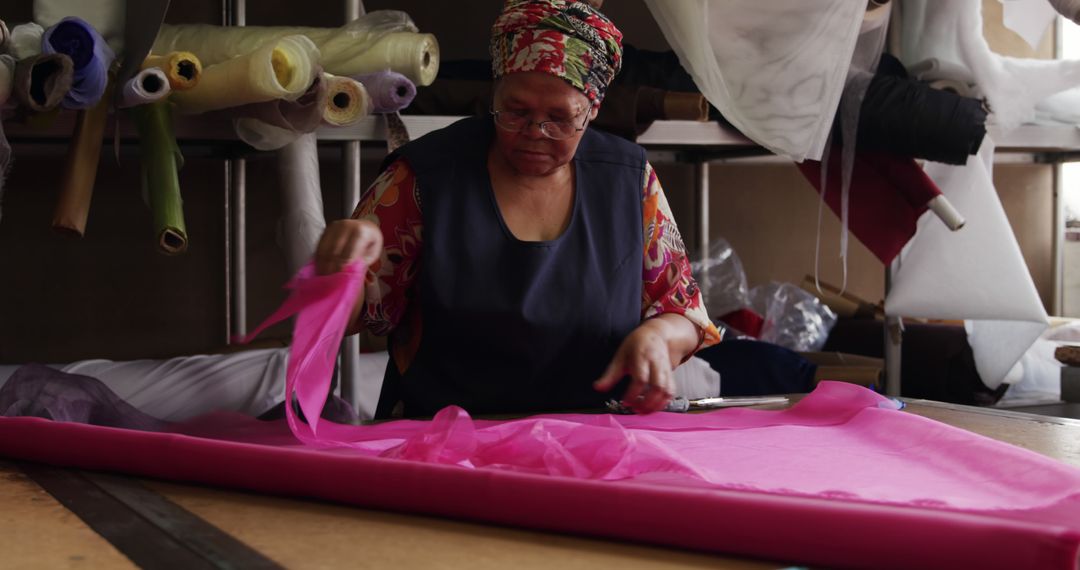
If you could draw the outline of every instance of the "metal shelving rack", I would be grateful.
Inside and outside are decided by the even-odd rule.
[[[178,143],[184,149],[209,147],[211,154],[224,157],[223,170],[224,188],[223,213],[226,230],[224,244],[226,283],[226,340],[247,333],[246,214],[245,154],[256,153],[238,141],[229,122],[208,120],[200,117],[186,117],[175,124]],[[694,189],[697,212],[694,244],[699,252],[709,251],[709,163],[715,160],[769,154],[739,132],[714,122],[658,121],[636,139],[656,161],[675,161],[695,165]],[[1024,125],[1007,133],[991,128],[989,134],[996,143],[998,152],[1028,155],[1035,162],[1055,164],[1080,159],[1080,129],[1068,126],[1054,127]],[[367,117],[353,126],[341,128],[322,128],[316,133],[319,141],[340,143],[343,158],[344,182],[342,217],[348,217],[359,201],[361,190],[361,154],[363,143],[381,143],[386,141],[386,125],[382,117]],[[74,126],[73,114],[64,114],[46,129],[32,129],[19,125],[5,126],[9,140],[14,144],[66,147]],[[1061,243],[1064,225],[1058,171],[1055,167],[1054,186],[1053,287],[1052,312],[1060,312],[1062,282]],[[891,395],[900,395],[900,340],[898,319],[886,322],[886,391]],[[349,402],[358,382],[357,365],[358,339],[352,336],[343,346],[341,362],[341,396]],[[448,125],[463,117],[449,116],[406,116],[401,117],[411,137],[415,138]],[[227,25],[246,25],[246,0],[222,0],[222,24]],[[138,136],[130,122],[121,122],[118,128],[112,123],[106,133],[107,140],[112,140],[114,127],[119,129],[121,143],[134,144]],[[364,13],[362,0],[344,0],[344,19],[350,22]]]

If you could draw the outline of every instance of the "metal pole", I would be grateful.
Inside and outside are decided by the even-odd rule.
[[[1062,182],[1062,165],[1059,161],[1052,164],[1053,216],[1052,258],[1053,262],[1052,270],[1051,313],[1059,316],[1064,314],[1064,254],[1065,216],[1064,206],[1065,200]]]
[[[234,333],[241,336],[247,334],[246,269],[246,165],[245,158],[231,159],[232,201],[232,224],[233,228],[232,243],[233,277],[233,323]]]
[[[226,220],[227,274],[226,281],[230,290],[226,304],[231,316],[230,337],[246,335],[247,329],[246,276],[246,174],[244,159],[228,159],[225,166],[226,174]],[[246,0],[226,0],[223,4],[223,15],[226,25],[242,26],[246,24]]]
[[[358,388],[361,382],[359,368],[359,335],[344,337],[340,351],[341,369],[338,385],[340,397],[356,409],[360,409],[358,398]],[[361,145],[359,141],[347,141],[342,144],[343,179],[343,217],[347,218],[351,216],[360,199],[361,189]],[[345,0],[345,15],[346,23],[358,18],[365,13],[362,0]]]
[[[695,198],[698,210],[698,236],[697,245],[699,258],[704,259],[709,255],[710,240],[709,207],[709,166],[708,160],[702,160],[696,166]]]
[[[885,375],[885,391],[888,396],[897,397],[901,395],[901,372],[902,340],[901,317],[886,315],[884,326],[884,353]],[[886,298],[891,287],[892,273],[891,266],[887,266],[885,274],[885,288]]]
[[[225,303],[225,344],[231,344],[233,339],[232,316],[233,295],[232,286],[232,276],[233,272],[232,261],[232,232],[233,234],[231,211],[232,177],[232,160],[224,161],[223,199],[224,253],[224,259],[225,281],[224,285]]]

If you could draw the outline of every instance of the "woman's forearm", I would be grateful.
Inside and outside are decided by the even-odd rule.
[[[650,327],[663,338],[668,347],[672,368],[676,367],[690,356],[697,348],[700,342],[700,331],[697,326],[683,315],[674,313],[665,313],[647,320],[639,326]]]

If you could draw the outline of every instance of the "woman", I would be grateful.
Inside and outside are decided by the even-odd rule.
[[[622,401],[640,413],[662,409],[673,395],[672,370],[699,348],[718,342],[719,335],[707,317],[678,232],[653,169],[639,146],[588,128],[621,61],[621,34],[612,23],[585,3],[556,0],[510,0],[495,23],[491,47],[496,88],[491,116],[468,118],[405,145],[386,160],[383,171],[361,201],[352,219],[329,224],[316,250],[316,270],[330,274],[360,256],[372,267],[365,291],[354,307],[351,332],[363,325],[376,334],[388,334],[391,357],[377,414],[385,417],[400,400],[406,415],[428,415],[451,403],[475,413],[598,407],[624,377],[630,376]]]

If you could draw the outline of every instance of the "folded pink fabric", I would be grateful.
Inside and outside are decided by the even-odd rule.
[[[347,426],[315,421],[309,426],[290,414],[287,422],[262,422],[234,414],[214,414],[172,427],[174,433],[154,433],[28,418],[0,418],[0,454],[7,457],[344,502],[362,506],[430,514],[837,567],[914,568],[1076,568],[1080,542],[1080,470],[1025,450],[898,410],[894,401],[854,385],[826,382],[792,408],[782,411],[731,409],[702,414],[653,414],[645,416],[553,414],[506,421],[472,420],[463,409],[448,406],[431,421],[404,420],[368,426]],[[363,278],[363,268],[353,267],[338,275],[315,277],[309,268],[294,281],[294,294],[275,318],[299,311],[287,382],[307,418],[318,418],[345,318]]]

